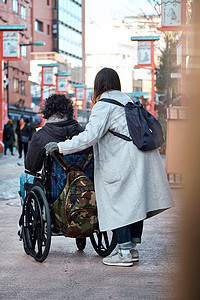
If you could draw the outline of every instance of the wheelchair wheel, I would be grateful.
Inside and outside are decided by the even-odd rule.
[[[112,251],[113,251],[117,244],[116,238],[115,237],[112,231],[108,231],[102,232],[97,228],[94,232],[90,237],[91,242],[94,249],[100,256],[104,257],[110,255]]]
[[[81,251],[83,251],[85,249],[86,243],[86,238],[76,238],[76,242],[77,248]]]
[[[22,236],[24,245],[24,249],[26,253],[31,255],[35,260],[39,262],[43,262],[46,258],[49,252],[51,241],[51,221],[50,217],[49,206],[45,195],[41,187],[35,185],[28,194],[25,199],[23,208],[22,231]]]

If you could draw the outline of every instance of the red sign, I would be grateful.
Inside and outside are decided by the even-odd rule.
[[[138,41],[138,65],[142,65],[151,66],[151,42],[149,41]]]
[[[42,67],[43,71],[42,69],[43,73],[43,86],[52,86],[53,84],[53,67]]]
[[[21,59],[20,56],[19,36],[19,32],[15,31],[3,31],[2,36],[3,51],[2,55],[3,60],[17,60]]]
[[[57,91],[60,92],[67,92],[67,80],[66,76],[63,76],[57,75]]]
[[[178,31],[182,30],[185,25],[186,21],[186,0],[172,0],[168,1],[164,0],[161,0],[161,27],[157,29],[163,31]]]

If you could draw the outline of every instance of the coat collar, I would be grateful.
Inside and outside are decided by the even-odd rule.
[[[105,91],[101,96],[100,99],[107,98],[116,100],[121,103],[125,105],[127,102],[131,102],[131,98],[120,91],[116,90]]]

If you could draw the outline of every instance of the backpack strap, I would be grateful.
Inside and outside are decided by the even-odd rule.
[[[69,172],[69,166],[63,158],[62,155],[58,154],[52,153],[52,156],[59,165],[67,172]]]
[[[100,101],[109,103],[114,104],[122,107],[126,106],[121,103],[113,99],[105,98],[101,98],[103,99],[98,100],[98,103]]]
[[[103,99],[97,100],[100,101],[105,102],[117,105],[123,107],[124,107],[126,106],[121,103],[113,99],[105,98],[101,98]],[[118,137],[124,140],[128,141],[132,141],[132,139],[125,135],[121,134],[117,132],[115,132],[109,129],[108,131],[113,134],[113,135]]]
[[[132,141],[132,139],[125,135],[121,134],[117,132],[111,131],[113,130],[108,130],[109,132],[113,134],[113,135],[118,137],[124,140],[128,141]]]

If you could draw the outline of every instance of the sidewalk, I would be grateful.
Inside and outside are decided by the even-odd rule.
[[[24,159],[18,159],[18,155],[17,151],[14,152],[15,156],[11,156],[11,154],[7,154],[6,156],[1,153],[0,154],[0,171],[1,169],[0,176],[0,200],[6,200],[16,198],[19,188],[19,182],[20,174],[24,171],[23,160]]]

